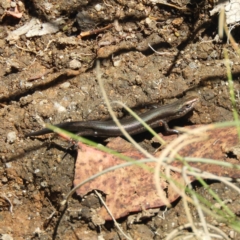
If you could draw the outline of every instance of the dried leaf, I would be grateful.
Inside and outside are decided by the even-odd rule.
[[[106,205],[109,207],[115,218],[123,217],[129,214],[129,212],[137,212],[142,210],[142,208],[148,209],[157,207],[163,205],[163,204],[156,191],[153,179],[153,173],[138,166],[134,165],[132,166],[118,169],[108,173],[86,184],[77,190],[77,194],[82,196],[95,189],[103,191],[106,195]],[[124,163],[124,161],[119,159],[112,155],[100,151],[88,146],[81,144],[81,148],[78,152],[78,158],[77,156],[75,175],[74,186],[91,176],[109,167]],[[130,153],[126,153],[124,154],[131,157],[134,159],[141,159],[143,156],[137,152]],[[103,207],[100,212],[100,214],[105,220],[111,219],[106,211]],[[167,188],[167,184],[164,179],[160,179],[160,183],[163,189]],[[148,163],[147,166],[154,169],[156,163]]]
[[[95,189],[102,191],[106,194],[106,203],[113,215],[117,219],[125,216],[132,212],[137,212],[143,209],[157,208],[164,205],[157,193],[153,178],[153,172],[147,170],[135,165],[132,166],[115,170],[100,177],[86,184],[77,190],[77,194],[83,196]],[[201,142],[193,143],[183,148],[180,152],[180,156],[187,156],[209,158],[216,159],[238,164],[238,160],[227,157],[225,150],[238,143],[238,138],[235,126],[230,128],[217,129],[207,132],[208,138]],[[74,185],[78,184],[89,177],[109,167],[118,165],[125,162],[112,155],[105,153],[83,144],[79,143],[80,148],[77,158]],[[197,163],[191,164],[191,166],[197,167],[203,171],[207,171],[216,174],[217,176],[240,177],[240,171],[235,169],[226,168],[216,165]],[[159,180],[162,188],[166,191],[169,201],[172,202],[178,198],[179,196],[168,184],[165,180],[160,178]],[[144,157],[138,152],[132,150],[123,154],[137,160]],[[181,175],[171,172],[172,179],[184,185]],[[106,220],[110,220],[111,218],[106,211],[105,208],[101,208],[99,214]],[[183,165],[177,161],[171,164],[180,168]],[[148,163],[147,166],[154,169],[156,163]],[[165,136],[164,138],[168,141],[177,136]],[[122,150],[121,145],[122,139],[119,143],[118,148]],[[195,180],[192,176],[191,181]],[[116,141],[113,145],[117,145]]]
[[[238,135],[237,132],[236,127],[227,127],[229,128],[215,129],[206,132],[207,139],[203,141],[197,142],[190,144],[182,149],[179,153],[182,156],[188,156],[195,157],[208,158],[218,160],[220,160],[234,164],[239,164],[239,162],[235,157],[230,157],[226,154],[226,150],[231,148],[239,143]],[[234,168],[230,168],[222,167],[218,165],[211,164],[195,163],[190,165],[196,167],[203,171],[207,171],[214,174],[218,176],[223,176],[235,178],[240,178],[240,171]],[[180,167],[181,164],[179,162],[176,162],[173,164]]]

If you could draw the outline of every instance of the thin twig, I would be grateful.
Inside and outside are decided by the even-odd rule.
[[[132,240],[132,238],[124,233],[122,229],[120,227],[116,220],[113,216],[110,210],[107,206],[106,204],[99,193],[97,192],[99,191],[94,190],[95,193],[99,198],[101,202],[104,206],[106,209],[108,213],[111,217],[115,225],[122,234],[123,236],[129,240]]]
[[[92,30],[84,32],[81,32],[78,36],[78,38],[80,38],[93,35],[97,34],[104,31],[105,30],[109,29],[114,26],[112,25],[114,24],[110,24],[102,28]]]
[[[174,56],[178,53],[163,52],[160,52],[156,51],[148,42],[148,45],[153,51],[159,55],[165,55],[170,56]]]
[[[5,195],[7,194],[2,194],[2,197],[7,200],[10,205],[9,210],[13,215],[13,206],[10,199]]]
[[[19,46],[16,44],[14,45],[19,49],[23,50],[24,51],[33,53],[37,55],[38,54],[35,50],[23,48]]]

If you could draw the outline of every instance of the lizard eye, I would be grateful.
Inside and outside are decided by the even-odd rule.
[[[186,104],[185,107],[187,108],[191,108],[192,105],[190,104]]]

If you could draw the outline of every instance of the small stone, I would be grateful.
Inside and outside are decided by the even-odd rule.
[[[13,237],[11,235],[7,234],[2,234],[1,239],[4,240],[13,240]]]
[[[16,132],[12,131],[14,132],[9,132],[7,135],[7,142],[9,143],[13,143],[16,139],[17,137]]]
[[[58,39],[57,38],[57,42],[60,44],[65,45],[77,45],[78,44],[76,38],[74,37],[62,37]]]
[[[43,188],[44,186],[44,188],[48,186],[48,183],[45,181],[44,181],[40,183]]]
[[[65,89],[69,88],[70,84],[69,82],[64,82],[64,83],[60,85],[60,88]]]
[[[74,59],[70,61],[69,64],[69,68],[72,69],[76,70],[77,69],[81,68],[81,62],[75,59]]]
[[[117,61],[113,61],[114,68],[115,67],[119,67],[120,66],[122,61],[120,60],[115,60]]]
[[[190,68],[193,69],[197,69],[197,64],[193,62],[190,62],[189,65]]]
[[[16,2],[11,1],[11,7],[14,8],[16,7]]]
[[[105,224],[105,220],[101,217],[96,214],[94,214],[91,219],[94,225],[96,226],[100,226]]]
[[[2,179],[2,183],[7,183],[8,181],[7,177],[3,177]]]
[[[145,21],[148,26],[152,21],[150,18],[146,18]]]
[[[179,18],[177,18],[172,21],[172,24],[175,26],[180,26],[182,24],[183,20],[183,18],[181,17]]]
[[[25,10],[25,6],[23,2],[22,1],[18,1],[17,3],[19,12],[24,12]]]
[[[61,113],[62,113],[67,111],[65,107],[60,104],[56,102],[55,101],[54,106],[60,114]]]
[[[10,8],[11,5],[10,1],[6,0],[2,0],[1,5],[3,9],[7,9]]]
[[[4,48],[5,44],[6,44],[5,41],[6,40],[0,39],[0,48]]]
[[[96,4],[95,7],[96,12],[97,11],[101,11],[102,7],[101,4]]]
[[[229,233],[229,237],[232,239],[236,239],[236,235],[237,235],[235,231],[231,230]]]
[[[8,66],[12,66],[10,67],[18,70],[21,70],[20,62],[15,60],[9,60],[8,64],[10,65]]]
[[[12,167],[12,163],[10,162],[5,164],[6,166],[6,168],[11,168]]]
[[[16,205],[21,205],[22,203],[19,199],[15,198],[13,200],[13,204]]]

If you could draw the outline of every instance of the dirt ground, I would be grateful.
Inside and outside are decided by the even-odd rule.
[[[169,5],[158,3],[161,1],[127,1],[123,0],[83,1],[44,0],[18,2],[3,0],[0,6],[2,23],[0,27],[0,74],[1,78],[0,99],[0,114],[1,118],[0,133],[0,156],[1,160],[0,171],[0,233],[3,239],[123,239],[111,221],[97,227],[88,219],[89,204],[82,205],[79,197],[73,196],[68,209],[64,213],[59,225],[59,219],[62,214],[59,210],[62,199],[72,189],[73,185],[76,152],[69,149],[69,143],[58,137],[41,136],[35,139],[25,138],[24,134],[41,129],[41,121],[55,123],[80,120],[101,120],[110,118],[99,88],[95,69],[96,59],[100,60],[102,76],[110,101],[121,101],[131,108],[141,105],[156,103],[164,104],[189,95],[198,96],[200,100],[192,113],[179,121],[174,121],[170,126],[181,125],[205,124],[232,120],[232,105],[230,100],[228,84],[224,62],[223,48],[227,49],[232,71],[238,112],[240,111],[239,83],[240,59],[225,38],[221,40],[217,39],[218,29],[218,15],[210,16],[209,11],[213,8],[212,1],[171,1]],[[130,233],[133,239],[163,239],[175,228],[188,222],[180,198],[169,209],[161,208],[157,214],[128,226],[126,217],[119,220],[124,231]],[[59,20],[58,30],[54,33],[28,37],[26,32],[17,38],[9,37],[10,33],[24,25],[34,18],[43,23]],[[209,186],[217,191],[221,199],[232,199],[236,213],[240,205],[237,193],[218,182],[214,182]],[[225,224],[219,223],[209,217],[211,223],[218,226],[232,239],[240,239],[240,234],[233,236],[232,229]],[[119,105],[113,105],[113,110],[118,117],[122,117],[125,113]],[[231,32],[237,43],[239,42],[239,25]],[[5,10],[16,13],[16,9],[24,14],[17,17],[10,14],[5,14]],[[207,192],[196,183],[196,190],[207,197]],[[144,139],[135,138],[141,145],[147,145]],[[154,151],[148,140],[147,150]],[[16,8],[13,3],[17,3],[24,9]],[[151,51],[149,44],[158,52]],[[197,213],[193,215],[198,219]]]

